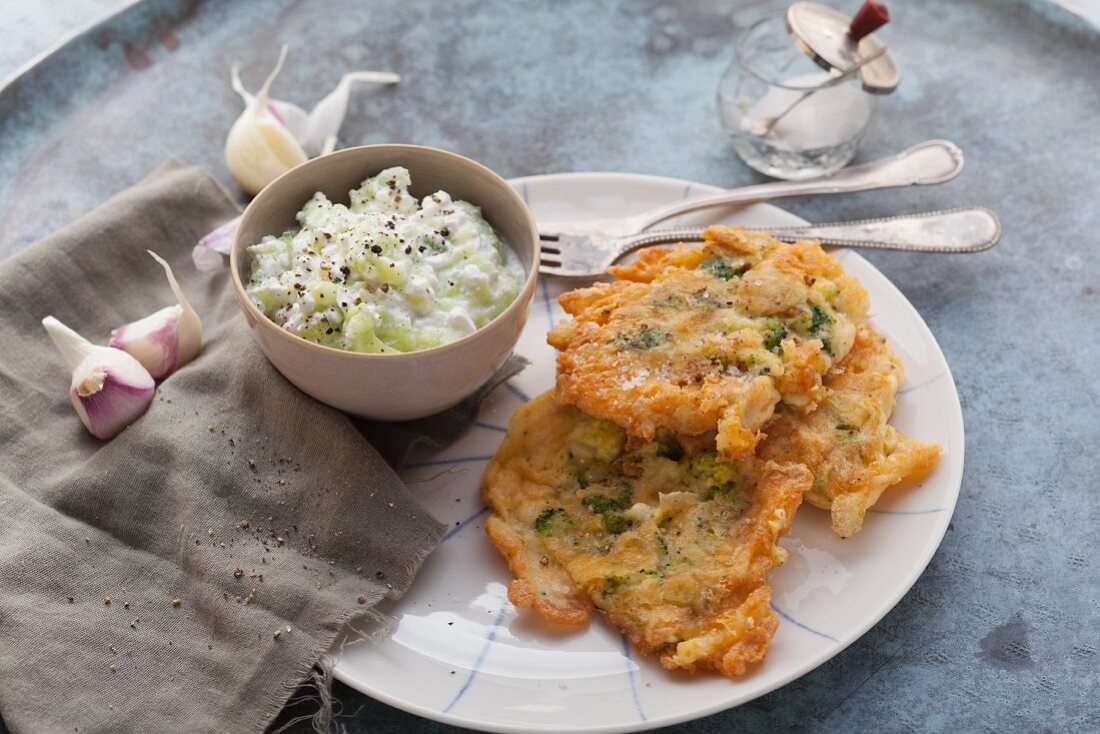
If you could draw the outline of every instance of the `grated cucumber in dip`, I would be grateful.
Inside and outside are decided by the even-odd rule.
[[[439,191],[418,202],[407,190],[411,182],[408,170],[395,166],[367,179],[350,193],[350,205],[334,204],[318,191],[296,215],[299,227],[277,237],[269,235],[247,249],[251,257],[251,277],[246,289],[250,299],[266,316],[286,330],[317,343],[346,350],[373,353],[407,352],[439,346],[459,339],[488,324],[517,297],[524,272],[512,250],[504,247],[478,207]]]

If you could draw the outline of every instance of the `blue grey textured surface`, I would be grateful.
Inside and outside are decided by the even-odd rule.
[[[936,557],[913,589],[879,625],[833,660],[796,682],[737,709],[668,730],[683,734],[743,731],[1100,731],[1100,571],[1095,473],[1100,437],[1100,282],[1100,122],[1100,34],[1055,6],[984,0],[898,2],[888,39],[906,74],[896,95],[884,98],[859,160],[875,159],[932,136],[951,139],[965,149],[968,169],[946,186],[789,201],[782,205],[810,220],[829,221],[981,203],[1002,215],[1005,234],[996,250],[976,256],[927,256],[874,252],[866,254],[917,307],[937,337],[955,373],[967,427],[966,472],[954,521]],[[241,60],[246,81],[256,87],[284,41],[291,44],[291,57],[275,89],[278,97],[310,103],[346,69],[393,69],[405,78],[396,88],[356,90],[340,144],[406,141],[454,149],[511,176],[574,170],[629,171],[677,176],[729,187],[761,180],[738,161],[718,125],[713,99],[716,80],[730,58],[736,28],[783,4],[721,0],[576,2],[411,2],[274,0],[266,2],[163,2],[139,4],[82,36],[0,93],[0,257],[11,253],[136,181],[170,154],[206,166],[228,181],[220,149],[225,132],[241,107],[228,85],[228,66]],[[410,716],[337,685],[348,732],[459,731]],[[859,3],[834,1],[849,13]]]

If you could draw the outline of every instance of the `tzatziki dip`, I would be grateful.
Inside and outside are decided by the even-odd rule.
[[[277,236],[269,235],[248,248],[252,270],[246,289],[248,297],[267,317],[291,333],[326,346],[364,353],[410,352],[439,346],[459,339],[488,324],[516,298],[525,274],[515,255],[501,241],[476,206],[439,191],[419,201],[409,193],[410,174],[404,167],[393,167],[367,179],[350,193],[350,204],[334,203],[318,191],[296,215],[299,227]]]

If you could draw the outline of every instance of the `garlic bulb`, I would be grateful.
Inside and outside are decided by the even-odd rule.
[[[81,420],[89,432],[98,438],[107,439],[114,437],[143,414],[154,397],[155,389],[154,380],[138,360],[121,350],[92,344],[51,315],[41,321],[57,347],[67,359],[72,369],[70,396],[73,405]]]
[[[199,318],[187,299],[167,262],[151,251],[147,252],[163,266],[170,285],[178,301],[177,305],[165,307],[142,319],[122,326],[112,331],[109,345],[126,352],[138,360],[154,379],[162,379],[193,359],[199,351],[202,341],[202,326]]]
[[[247,107],[230,129],[225,148],[226,161],[231,174],[246,192],[255,194],[279,175],[313,157],[332,150],[335,144],[335,137],[345,115],[351,83],[357,81],[380,83],[397,83],[399,75],[386,72],[359,71],[345,75],[333,91],[319,102],[308,114],[294,104],[269,98],[269,89],[287,56],[287,47],[283,46],[277,64],[257,94],[253,96],[243,88],[237,66],[233,67],[231,77],[233,87]]]

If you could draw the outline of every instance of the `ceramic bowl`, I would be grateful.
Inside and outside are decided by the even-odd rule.
[[[285,173],[262,190],[246,208],[236,234],[230,260],[234,287],[251,331],[267,358],[294,385],[319,401],[357,416],[384,421],[398,421],[425,417],[451,407],[481,388],[510,355],[525,323],[536,284],[538,265],[538,235],[535,220],[521,198],[505,180],[484,166],[459,155],[430,147],[386,144],[344,149],[309,161]],[[296,225],[295,213],[318,190],[335,202],[349,202],[348,192],[365,179],[390,166],[405,166],[412,177],[411,193],[420,198],[440,190],[477,205],[503,242],[516,253],[527,274],[517,298],[496,319],[477,331],[457,341],[432,349],[396,354],[363,354],[322,346],[285,331],[269,319],[249,300],[243,287],[251,269],[245,248],[268,234],[278,234]]]

